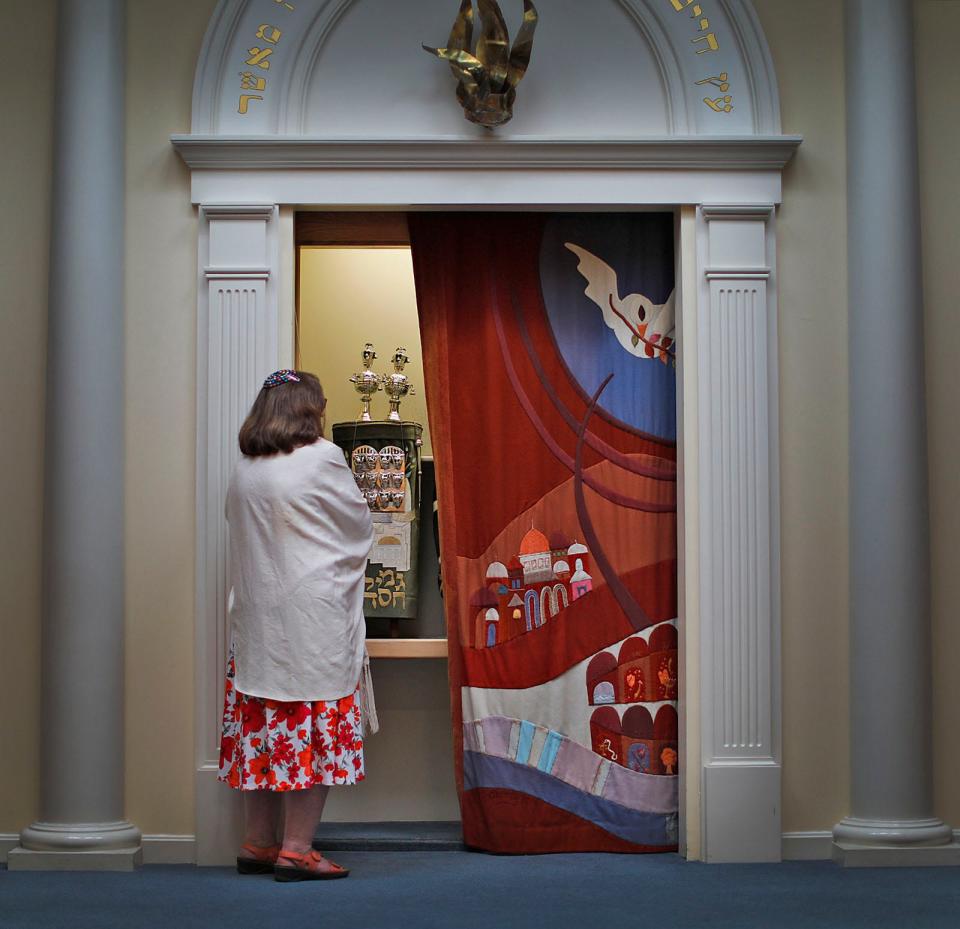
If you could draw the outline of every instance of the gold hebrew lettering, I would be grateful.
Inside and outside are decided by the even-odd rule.
[[[728,95],[714,99],[706,97],[702,101],[717,113],[727,113],[731,112],[733,108],[732,103],[732,96]]]
[[[256,31],[256,37],[271,44],[276,44],[279,40],[282,34],[281,30],[269,24],[261,24]]]
[[[698,86],[710,84],[717,87],[722,93],[726,93],[730,88],[727,72],[721,72],[720,75],[711,77],[695,82]]]
[[[266,60],[274,51],[270,48],[262,49],[258,47],[253,47],[248,49],[248,53],[251,57],[246,60],[244,64],[257,66],[265,70],[269,70],[270,62]]]
[[[241,88],[245,90],[252,90],[261,91],[265,90],[266,84],[266,79],[262,77],[257,77],[250,71],[240,72],[241,82]]]
[[[709,34],[692,39],[691,42],[695,44],[697,43],[706,42],[708,47],[699,49],[697,50],[697,54],[703,54],[709,51],[717,51],[719,47],[715,34],[711,33]]]

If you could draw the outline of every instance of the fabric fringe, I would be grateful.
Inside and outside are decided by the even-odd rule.
[[[369,734],[376,734],[380,727],[376,709],[369,657],[365,650],[363,660],[360,691],[362,720],[365,731]]]

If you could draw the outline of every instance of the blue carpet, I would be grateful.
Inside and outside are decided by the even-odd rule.
[[[354,871],[348,880],[282,885],[267,877],[240,877],[233,870],[153,865],[133,874],[0,872],[0,928],[5,929],[168,929],[265,929],[269,927],[339,929],[585,929],[644,927],[648,929],[754,929],[838,929],[956,929],[960,924],[960,868],[843,870],[827,862],[793,862],[775,865],[707,865],[685,862],[676,856],[572,855],[505,857],[463,852],[341,852],[336,858]]]

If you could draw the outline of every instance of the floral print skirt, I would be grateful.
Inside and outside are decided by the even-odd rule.
[[[218,779],[237,789],[283,791],[306,789],[316,786],[351,785],[365,779],[359,682],[354,693],[338,700],[287,702],[250,696],[237,691],[234,685],[235,665],[232,647],[227,666]]]

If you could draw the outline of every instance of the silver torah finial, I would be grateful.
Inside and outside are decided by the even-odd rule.
[[[401,421],[399,410],[401,400],[406,396],[415,394],[415,390],[409,383],[409,378],[403,371],[405,366],[410,360],[405,348],[399,346],[391,359],[394,367],[394,372],[382,376],[383,388],[389,398],[390,408],[388,419],[392,421]]]
[[[368,422],[372,420],[370,413],[370,407],[372,396],[382,388],[381,376],[376,374],[372,370],[372,365],[377,356],[372,343],[367,342],[363,350],[362,355],[364,370],[353,374],[349,379],[362,399],[362,409],[360,417],[360,421]]]

